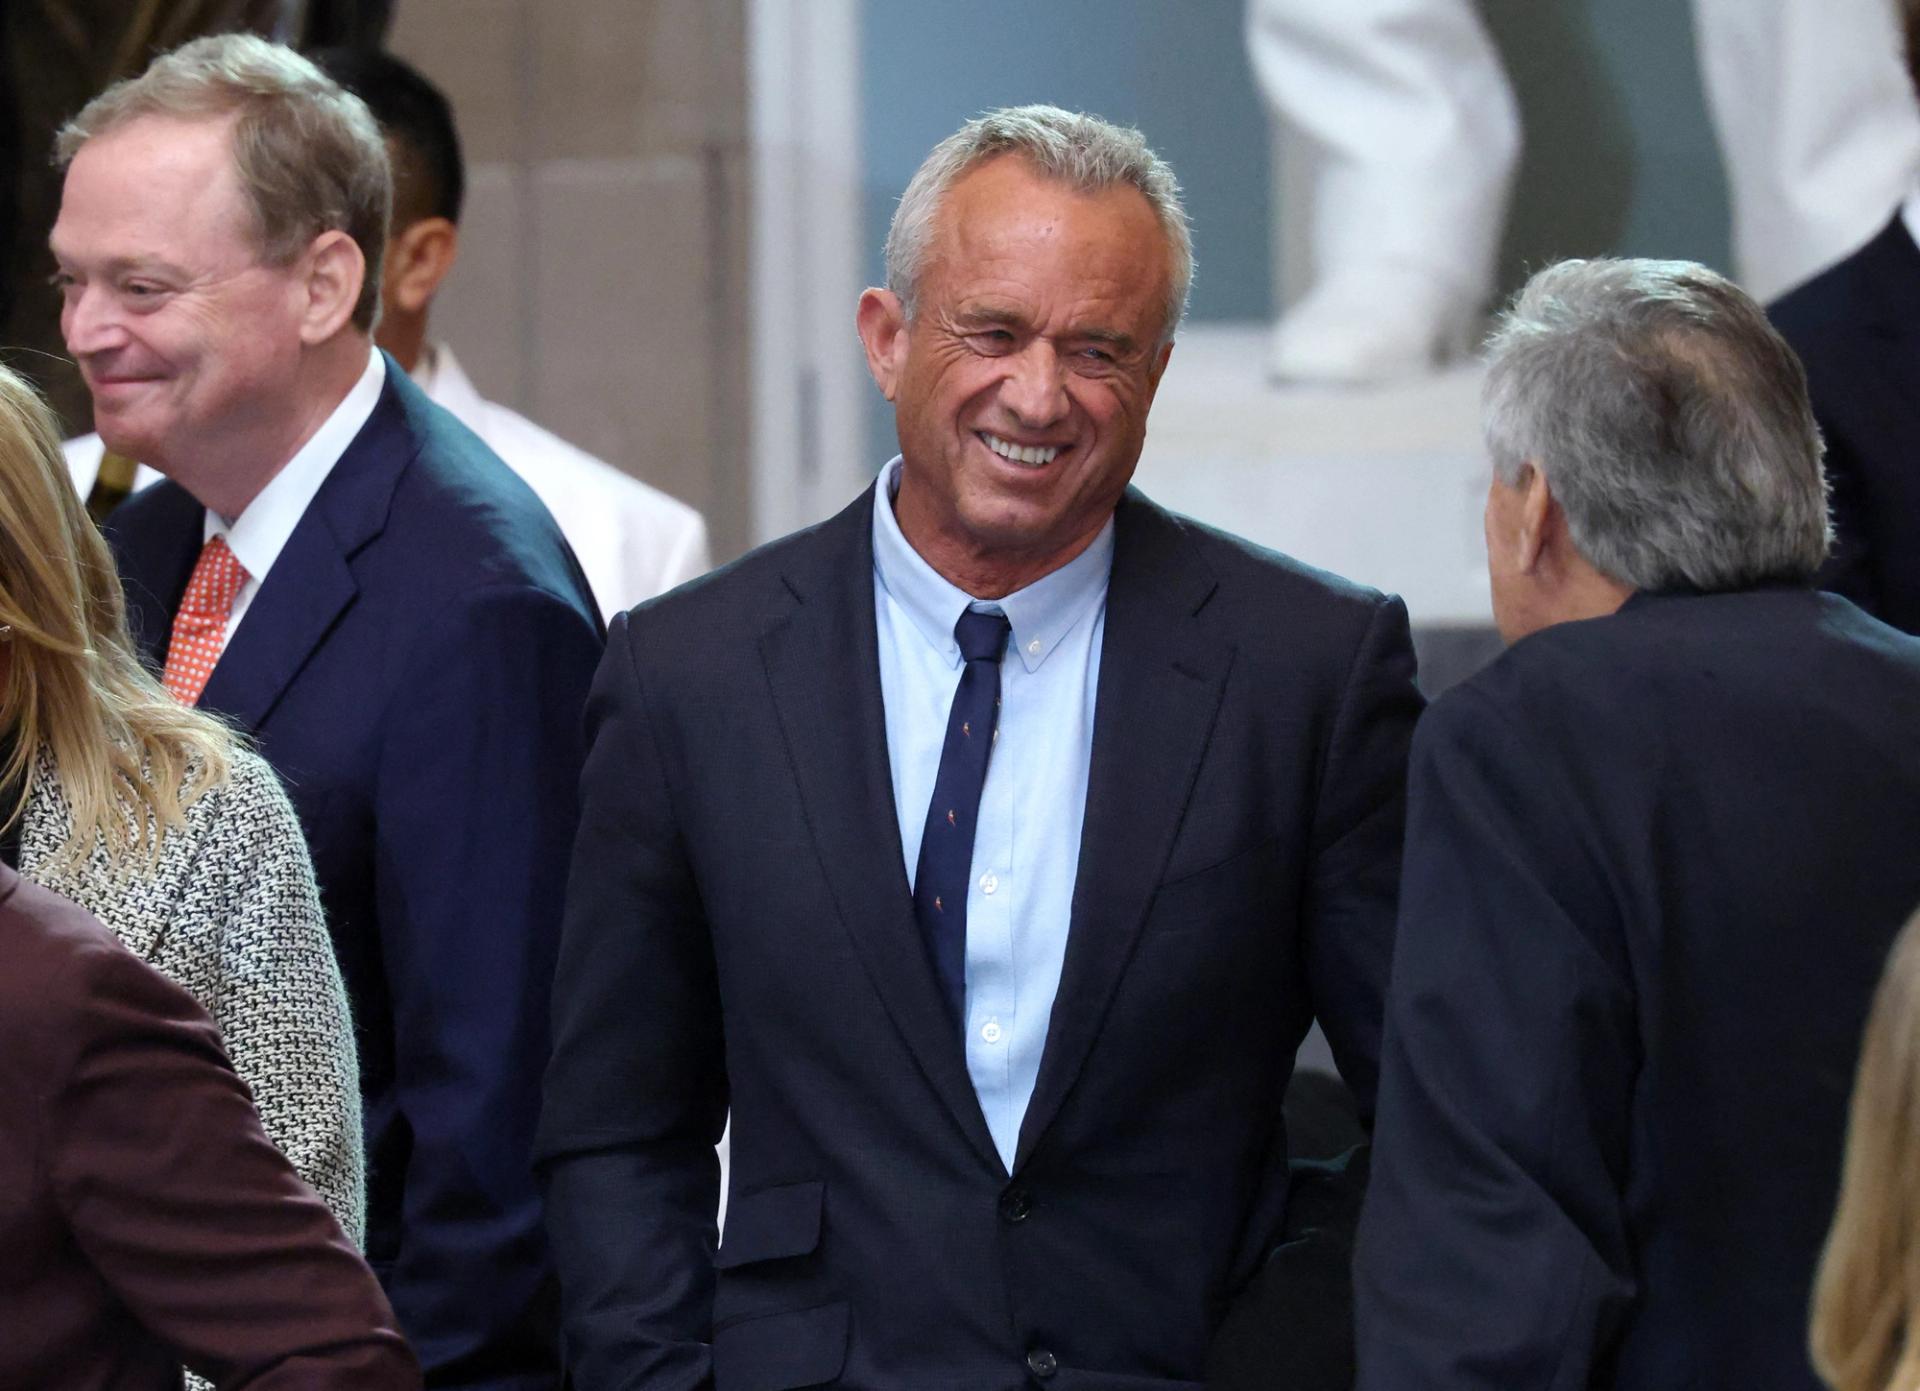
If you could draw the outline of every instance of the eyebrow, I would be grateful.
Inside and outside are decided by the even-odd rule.
[[[1133,337],[1121,331],[1097,326],[1070,329],[1060,336],[1068,340],[1092,342],[1111,346],[1123,352],[1133,351],[1137,345]],[[956,314],[956,319],[963,325],[1026,327],[1026,320],[1017,312],[1003,309],[984,307],[964,310]]]
[[[110,278],[130,274],[151,274],[170,279],[180,279],[186,276],[185,269],[163,258],[148,256],[117,256],[108,259],[100,269]],[[56,261],[64,268],[69,258],[62,256],[60,249],[49,236],[48,246]]]

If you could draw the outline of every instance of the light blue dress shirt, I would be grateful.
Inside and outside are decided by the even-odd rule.
[[[967,909],[965,1049],[969,1072],[996,1149],[1011,1171],[1020,1127],[1034,1088],[1065,956],[1087,794],[1107,592],[1114,546],[1112,520],[1088,548],[1068,564],[998,601],[977,601],[939,575],[904,539],[892,509],[902,461],[896,456],[877,481],[873,529],[879,667],[895,804],[908,881],[913,879],[952,702],[963,664],[952,630],[966,608],[1003,612],[1011,624],[996,737],[978,815]]]

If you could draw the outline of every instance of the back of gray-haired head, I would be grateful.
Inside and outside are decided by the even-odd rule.
[[[392,197],[389,158],[384,137],[366,105],[293,50],[249,34],[225,33],[194,40],[156,58],[141,75],[115,83],[88,103],[56,136],[55,161],[64,168],[87,142],[149,116],[180,120],[233,119],[232,150],[238,179],[252,216],[257,244],[265,261],[288,265],[321,233],[338,229],[354,239],[366,260],[366,274],[353,316],[354,326],[370,333],[378,317],[381,274]]]
[[[1125,183],[1139,190],[1153,209],[1167,241],[1170,275],[1162,341],[1170,341],[1184,314],[1194,270],[1190,227],[1173,169],[1150,148],[1139,130],[1049,105],[1030,105],[992,110],[968,122],[934,148],[911,179],[896,208],[885,246],[887,285],[901,300],[909,322],[917,315],[917,293],[941,203],[954,182],[977,165],[1004,154],[1020,155],[1040,174],[1083,192],[1097,192]]]
[[[1602,572],[1637,589],[1692,588],[1716,592],[1767,581],[1808,579],[1821,565],[1831,541],[1820,441],[1800,363],[1749,296],[1717,273],[1689,261],[1570,260],[1541,270],[1522,289],[1491,335],[1482,410],[1486,443],[1499,477],[1515,483],[1527,462],[1541,469],[1565,513],[1574,545]]]

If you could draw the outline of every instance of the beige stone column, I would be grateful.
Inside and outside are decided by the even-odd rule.
[[[700,508],[709,519],[716,559],[736,555],[756,537],[749,455],[750,373],[748,368],[750,167],[746,35],[749,0],[400,0],[391,46],[441,86],[454,104],[470,174],[460,262],[435,307],[434,332],[454,347],[481,389],[593,453]]]

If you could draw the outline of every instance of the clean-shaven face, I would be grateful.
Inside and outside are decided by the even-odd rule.
[[[295,269],[262,263],[230,150],[231,120],[149,116],[87,141],[69,165],[51,245],[59,270],[63,334],[93,396],[96,427],[109,448],[170,472],[256,434],[271,435],[276,416],[285,412],[300,356],[301,281]]]
[[[953,184],[943,201],[920,280],[893,396],[905,469],[895,507],[904,535],[943,573],[990,567],[1024,584],[1070,560],[1096,536],[1130,480],[1143,445],[1148,412],[1171,346],[1161,341],[1171,267],[1166,238],[1147,198],[1130,185],[1084,194],[1039,174],[1020,156],[1007,155],[975,167]]]

